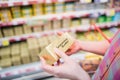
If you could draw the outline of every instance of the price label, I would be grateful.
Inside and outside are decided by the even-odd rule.
[[[110,9],[108,10],[107,11],[107,16],[114,16],[115,14],[115,10],[114,9]]]
[[[10,40],[3,40],[2,43],[3,46],[8,46],[10,44],[9,41]]]

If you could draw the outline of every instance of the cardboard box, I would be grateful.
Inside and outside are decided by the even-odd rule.
[[[44,31],[47,31],[52,30],[52,22],[49,20],[45,22],[47,23],[44,24]]]
[[[18,26],[14,27],[15,36],[16,35],[22,35],[23,33],[23,26]]]
[[[14,32],[12,27],[8,28],[4,28],[3,31],[4,37],[14,36]]]
[[[14,56],[16,57],[12,57],[11,61],[12,59],[12,63],[14,66],[22,64],[21,63],[21,61],[20,56]]]
[[[12,44],[11,47],[11,56],[20,56],[20,45],[18,44]]]
[[[53,20],[53,25],[52,23],[53,29],[60,29],[62,26],[61,20],[55,20],[57,19]]]
[[[10,47],[2,47],[4,48],[0,48],[0,55],[1,59],[8,58],[10,58]]]
[[[4,37],[3,36],[1,28],[0,29],[0,38]]]
[[[62,26],[63,28],[67,28],[71,27],[71,19],[69,18],[66,18],[62,19]]]
[[[51,65],[55,63],[54,62],[58,61],[59,57],[58,54],[57,56],[54,50],[54,48],[57,48],[62,51],[65,52],[69,49],[72,44],[73,44],[74,40],[68,33],[66,33],[64,34],[55,40],[50,44],[46,47],[45,48],[39,55],[39,56],[44,58],[45,59],[47,63]]]
[[[27,25],[23,25],[23,28],[24,34],[32,33],[32,31],[31,27]]]
[[[28,49],[30,56],[34,56],[38,55],[40,51],[38,43],[36,38],[29,38],[28,40],[27,38]]]
[[[10,58],[7,58],[0,60],[0,67],[5,68],[9,67],[13,64],[12,63]]]

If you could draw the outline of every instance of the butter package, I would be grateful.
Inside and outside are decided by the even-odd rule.
[[[72,44],[73,44],[74,40],[68,33],[63,34],[62,36],[60,36],[50,44],[46,47],[45,48],[39,55],[39,56],[44,58],[46,60],[47,64],[53,65],[51,64],[53,64],[57,61],[59,60],[57,59],[61,58],[57,55],[56,54],[54,51],[54,48],[57,48],[62,51],[65,52],[69,49]]]

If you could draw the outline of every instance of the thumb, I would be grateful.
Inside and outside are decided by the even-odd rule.
[[[59,56],[65,60],[69,57],[64,53],[64,52],[59,50],[58,48],[54,48],[54,50],[58,56]]]

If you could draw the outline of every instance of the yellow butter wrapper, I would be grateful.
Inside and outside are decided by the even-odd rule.
[[[39,56],[44,58],[46,60],[47,64],[53,65],[51,64],[53,64],[57,61],[59,60],[57,59],[61,58],[55,53],[54,48],[57,48],[62,51],[65,52],[70,48],[74,41],[74,40],[68,33],[64,33],[63,35],[59,37],[46,47],[45,48],[42,52],[41,50],[41,54],[40,52]]]

